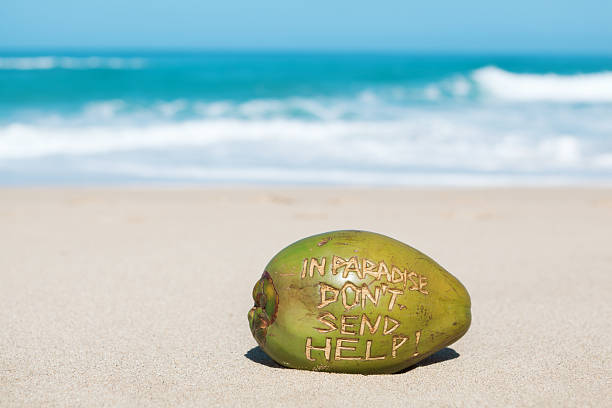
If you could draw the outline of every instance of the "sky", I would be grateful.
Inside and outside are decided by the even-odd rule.
[[[9,0],[0,2],[0,48],[8,49],[73,48],[170,48],[193,49],[245,49],[402,51],[491,52],[504,53],[531,52],[612,54],[612,0],[554,1],[523,0],[505,1],[477,0],[436,0],[430,1],[382,0],[373,1],[325,0],[294,1],[288,0],[230,0],[222,1],[200,0]]]

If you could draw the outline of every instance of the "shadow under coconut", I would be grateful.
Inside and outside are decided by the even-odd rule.
[[[280,368],[285,369],[286,367],[280,365],[273,360],[258,346],[256,346],[248,351],[244,356],[248,359],[256,363],[264,365],[269,367],[276,368]]]
[[[420,367],[431,365],[458,358],[461,355],[454,350],[454,349],[447,347],[431,355],[416,364],[406,368],[394,374],[400,374],[408,372]]]
[[[454,350],[454,349],[447,347],[433,354],[416,364],[400,371],[394,374],[402,374],[411,371],[416,368],[430,365],[458,358],[461,355]],[[268,367],[282,369],[286,369],[286,367],[280,365],[273,360],[258,346],[257,346],[244,353],[246,358],[256,363],[264,365]]]

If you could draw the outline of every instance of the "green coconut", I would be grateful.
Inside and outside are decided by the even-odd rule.
[[[273,360],[286,367],[309,370],[366,374],[391,373],[403,370],[456,341],[466,333],[471,323],[470,297],[464,286],[452,275],[425,254],[401,242],[383,235],[361,231],[335,231],[309,237],[296,242],[282,250],[268,264],[253,290],[254,307],[248,313],[251,332],[259,345]]]

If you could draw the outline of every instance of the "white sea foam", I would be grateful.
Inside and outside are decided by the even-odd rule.
[[[509,72],[490,65],[472,72],[472,78],[484,94],[501,100],[531,102],[537,101],[556,102],[594,102],[612,102],[612,72],[603,72],[584,74],[567,75],[549,74],[522,74]]]
[[[139,69],[145,67],[146,61],[141,58],[100,57],[95,56],[87,57],[48,56],[39,56],[37,57],[0,57],[0,70],[38,70],[61,69],[83,70],[90,69]]]
[[[140,126],[135,124],[81,125],[53,122],[46,124],[13,123],[0,128],[0,161],[30,160],[52,157],[111,157],[136,151],[145,162],[157,152],[176,151],[182,165],[214,162],[221,166],[248,163],[264,168],[272,163],[289,170],[296,166],[308,169],[326,168],[331,171],[347,171],[366,168],[389,173],[422,170],[472,172],[541,172],[612,171],[612,143],[604,138],[585,139],[578,133],[557,129],[546,123],[530,123],[519,113],[514,117],[506,111],[484,112],[480,111],[448,112],[407,111],[405,118],[388,121],[307,121],[292,119],[251,120],[229,119],[197,119],[177,122],[169,121]],[[598,128],[591,124],[590,132],[604,136],[611,125],[607,123]]]
[[[130,105],[119,99],[115,100],[99,101],[87,103],[81,112],[71,118],[74,123],[82,124],[89,122],[97,124],[110,121],[125,123],[130,121],[134,123],[157,122],[163,119],[173,119],[180,113],[201,118],[218,119],[267,120],[276,119],[296,119],[330,121],[343,120],[349,117],[370,120],[402,118],[407,109],[399,105],[395,105],[379,99],[374,99],[364,102],[360,99],[336,98],[309,98],[293,97],[285,99],[254,99],[242,102],[228,101],[221,100],[208,102],[179,99],[153,102],[146,106]],[[45,119],[50,115],[42,113],[35,120]]]
[[[311,183],[324,182],[351,184],[455,184],[478,185],[501,184],[552,184],[570,181],[601,180],[612,182],[612,117],[609,103],[579,105],[531,101],[528,108],[511,100],[507,103],[433,103],[434,107],[396,102],[407,95],[394,88],[391,95],[366,89],[356,98],[315,98],[255,99],[242,102],[217,100],[209,102],[180,99],[151,102],[141,106],[118,99],[88,103],[78,113],[39,113],[0,124],[0,184],[3,174],[31,169],[44,173],[49,170],[62,174],[104,174],[121,179]],[[462,98],[474,92],[474,80],[454,76],[437,84],[434,98]]]
[[[447,172],[438,172],[411,170],[385,171],[350,169],[288,169],[284,167],[257,166],[232,168],[205,166],[166,166],[116,162],[111,164],[94,162],[87,163],[82,169],[95,173],[101,173],[122,178],[128,177],[139,180],[149,180],[173,182],[254,183],[334,185],[375,186],[427,186],[478,187],[520,186],[550,186],[589,185],[612,186],[610,179],[596,180],[586,175],[566,174],[562,175],[550,174],[524,174],[508,173],[504,174],[486,173],[474,173],[457,171]]]

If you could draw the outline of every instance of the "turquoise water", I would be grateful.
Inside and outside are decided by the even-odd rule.
[[[491,185],[612,184],[612,57],[522,56],[474,56],[324,53],[147,53],[143,52],[13,53],[0,53],[0,184],[239,183],[434,185]]]

